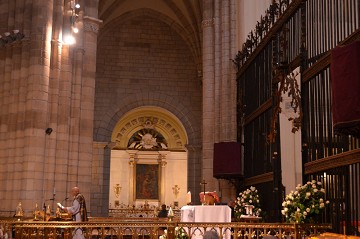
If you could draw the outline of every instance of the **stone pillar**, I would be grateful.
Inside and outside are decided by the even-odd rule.
[[[215,91],[214,95],[215,99],[215,142],[225,142],[236,141],[236,126],[236,82],[235,67],[230,59],[234,58],[236,54],[235,44],[236,45],[235,33],[236,25],[235,4],[234,0],[215,0],[214,13],[214,32],[215,64],[214,69],[215,73]]]
[[[235,31],[236,27],[235,22],[236,17],[234,8],[235,4],[235,0],[214,0],[212,1],[204,1],[204,5],[203,20],[202,24],[203,28],[203,92],[203,169],[203,178],[208,183],[206,186],[208,190],[223,190],[228,194],[230,186],[229,187],[213,178],[213,144],[219,142],[229,142],[237,140],[236,109],[236,83],[235,68],[232,64],[231,60],[236,55],[235,46]],[[229,196],[224,195],[226,199]]]
[[[230,59],[234,58],[236,54],[235,42],[236,26],[235,0],[215,0],[215,49],[215,80],[216,84],[215,95],[216,100],[215,111],[216,118],[215,129],[215,142],[232,142],[237,141],[236,106],[236,98],[237,86],[236,81],[235,66]],[[235,189],[231,184],[220,179],[217,183],[216,189],[219,193],[223,202],[229,201],[235,195]]]
[[[52,162],[46,158],[46,153],[49,134],[44,134],[48,124],[48,112],[50,65],[53,13],[53,8],[54,4],[53,0],[43,0],[41,1],[33,1],[31,8],[31,23],[29,35],[30,39],[29,46],[29,70],[27,78],[28,85],[27,85],[25,109],[24,140],[24,153],[23,157],[22,168],[20,168],[21,180],[14,180],[14,184],[20,189],[18,196],[23,202],[23,208],[34,208],[34,201],[42,204],[53,196],[53,183],[52,185],[53,172],[49,172],[48,169]]]
[[[63,19],[63,1],[56,0],[54,6],[53,28],[51,44],[50,67],[49,95],[48,110],[48,122],[45,130],[49,128],[53,131],[48,131],[46,138],[46,151],[45,158],[49,161],[49,165],[47,169],[48,173],[52,175],[52,177],[48,179],[51,183],[50,187],[52,187],[56,195],[53,195],[55,199],[50,206],[54,209],[56,201],[60,202],[69,196],[69,191],[66,187],[66,180],[65,173],[67,167],[64,167],[64,158],[57,156],[62,155],[56,153],[58,143],[61,144],[58,140],[57,128],[57,122],[59,114],[58,110],[59,108],[59,91],[61,67],[62,43],[61,38]]]
[[[108,216],[109,200],[109,191],[110,169],[110,161],[111,149],[106,142],[93,142],[93,153],[91,173],[92,176],[91,181],[91,185],[90,187],[91,193],[89,197],[91,204],[88,206],[90,210],[91,216]]]
[[[33,6],[32,2],[18,1],[2,1],[0,4],[0,34],[4,36],[6,32],[9,34],[16,30],[24,34],[25,32],[25,38],[4,46],[0,47],[0,138],[0,195],[7,195],[1,203],[0,210],[12,210],[19,200],[23,201],[25,212],[27,212],[29,202],[24,201],[30,199],[29,194],[23,189],[26,188],[23,177],[22,170],[28,170],[27,165],[24,164],[24,152],[29,148],[25,146],[24,130],[25,132],[25,120],[28,122],[34,120],[25,116],[28,85],[34,86],[32,81],[28,80],[29,73],[30,43],[34,44],[34,40],[30,42],[30,33],[34,32],[32,23],[34,18],[29,14],[32,10]],[[32,164],[29,170],[32,170],[33,175],[37,174],[42,176],[42,172]],[[38,186],[39,192],[34,199],[41,199],[42,195],[41,185]],[[44,15],[43,25],[51,24],[48,17]],[[40,38],[37,43],[43,46],[44,43]],[[35,187],[30,183],[31,192]],[[34,91],[38,91],[42,87],[37,87]],[[43,52],[44,56],[50,52]],[[31,116],[28,111],[26,116]],[[48,5],[43,8],[49,9]],[[43,90],[46,92],[46,86]]]
[[[161,167],[161,187],[160,198],[160,202],[163,203],[165,202],[166,190],[165,192],[166,178],[166,163],[167,165],[166,159],[166,155],[170,152],[168,151],[159,151],[159,155],[158,162]]]
[[[78,180],[80,184],[86,185],[91,181],[90,167],[89,161],[92,157],[93,128],[94,122],[94,110],[95,88],[96,57],[97,41],[97,37],[99,26],[101,20],[88,16],[83,16],[83,35],[82,33],[83,41],[83,51],[79,53],[78,58],[79,64],[78,72],[80,80],[80,98],[73,107],[79,111],[79,142],[78,146],[79,154],[79,165],[82,170],[84,170],[82,175]],[[106,209],[108,206],[108,200],[102,204],[106,205]],[[108,195],[108,191],[104,192]]]
[[[136,164],[137,161],[136,154],[139,151],[137,150],[127,150],[127,153],[128,151],[130,157],[129,158],[129,167],[130,175],[132,175],[133,174],[135,169],[134,168]],[[134,190],[134,186],[135,184],[134,179],[135,178],[131,177],[129,179],[129,204],[132,203],[135,205],[135,196],[134,196],[136,192]]]
[[[236,124],[234,124],[234,119],[236,119],[236,110],[235,106],[232,102],[236,102],[236,85],[232,84],[237,81],[234,72],[230,70],[234,68],[233,64],[230,59],[234,59],[236,52],[231,52],[231,37],[234,33],[234,31],[231,31],[231,25],[232,19],[230,14],[231,0],[227,0],[225,1],[221,1],[221,9],[220,13],[221,19],[221,32],[215,33],[221,35],[221,78],[220,80],[221,84],[221,88],[219,94],[221,95],[220,100],[221,104],[220,109],[220,118],[221,116],[220,125],[221,129],[220,134],[220,142],[227,141],[236,141]]]
[[[214,107],[215,104],[214,99],[214,33],[214,26],[213,12],[214,0],[203,0],[203,22],[202,20],[203,40],[203,121],[202,130],[203,134],[202,139],[203,140],[202,147],[202,179],[207,180],[207,188],[212,189],[215,185],[215,181],[212,176],[213,172],[213,152],[215,136],[214,135],[215,130],[214,123],[215,116]]]
[[[186,145],[187,150],[188,154],[188,189],[191,193],[191,200],[193,204],[198,204],[200,201],[198,196],[201,191],[200,183],[202,179],[202,175],[201,173],[202,169],[201,164],[202,166],[202,156],[201,151],[202,147],[199,145]]]

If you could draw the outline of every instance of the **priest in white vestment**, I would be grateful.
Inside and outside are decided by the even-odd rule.
[[[72,187],[71,193],[74,198],[71,207],[65,207],[58,203],[58,206],[62,209],[68,213],[72,215],[72,217],[73,221],[80,222],[86,221],[88,220],[87,216],[86,205],[84,196],[80,193],[80,191],[78,187],[74,187],[73,189]],[[84,239],[83,230],[82,228],[75,228],[74,232],[73,233],[73,239]]]

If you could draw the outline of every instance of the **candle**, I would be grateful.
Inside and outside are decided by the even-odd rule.
[[[173,217],[174,215],[172,208],[170,206],[168,213],[168,217]]]
[[[56,195],[56,190],[54,186],[53,191],[53,195]]]
[[[189,204],[191,203],[191,192],[189,191],[186,196],[186,203]]]

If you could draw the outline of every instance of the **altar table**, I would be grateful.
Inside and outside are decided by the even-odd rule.
[[[231,222],[231,209],[227,205],[211,206],[203,205],[205,206],[185,206],[181,208],[181,222],[212,223],[222,223]],[[202,239],[203,229],[199,229],[193,228],[189,234],[191,239]],[[222,232],[224,239],[230,239],[230,230],[224,230],[223,228]],[[219,229],[215,228],[219,233],[220,233]],[[185,228],[186,232],[189,231]]]
[[[181,209],[181,222],[217,222],[221,223],[226,222],[231,222],[231,210],[229,206],[225,205],[216,205],[212,206],[204,205],[202,206],[183,206]]]

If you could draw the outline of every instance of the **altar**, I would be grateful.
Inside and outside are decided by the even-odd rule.
[[[202,223],[222,223],[231,222],[231,210],[229,206],[225,205],[213,206],[204,205],[202,206],[185,206],[181,208],[181,222],[186,222],[193,223],[191,222]],[[204,228],[192,228],[190,232],[186,229],[184,230],[189,234],[189,238],[196,239],[202,239],[204,231]],[[223,228],[221,232],[223,234],[223,238],[230,239],[231,235],[230,229]],[[219,233],[220,233],[219,228],[214,228]]]
[[[226,222],[231,222],[231,210],[229,206],[225,205],[216,205],[214,206],[204,205],[202,206],[183,206],[181,209],[181,222],[217,222],[221,223]]]

